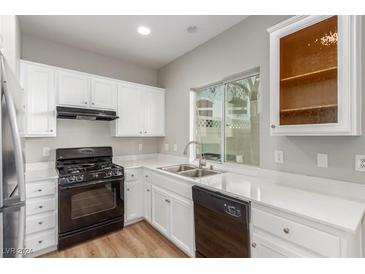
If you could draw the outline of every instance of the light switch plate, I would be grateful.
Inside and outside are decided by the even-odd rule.
[[[358,171],[365,172],[365,155],[356,155],[355,158],[355,170]]]
[[[173,145],[173,149],[176,153],[178,149],[177,147],[177,144],[175,144]]]
[[[326,154],[318,153],[317,156],[317,167],[326,168],[328,167],[328,154]]]
[[[143,149],[143,144],[139,144],[138,149],[140,153]]]
[[[275,163],[280,163],[280,164],[284,163],[284,155],[283,151],[279,150],[275,150],[274,157],[275,155]]]
[[[48,147],[43,147],[42,152],[43,157],[49,157],[50,155],[50,148]]]
[[[164,147],[165,151],[169,151],[169,144],[167,143],[165,143]]]

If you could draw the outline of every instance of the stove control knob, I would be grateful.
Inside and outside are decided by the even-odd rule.
[[[105,176],[108,178],[108,177],[112,177],[113,176],[113,172],[111,171],[107,171]]]
[[[79,182],[83,181],[84,177],[83,175],[79,175],[75,177],[75,179],[78,183]]]
[[[67,178],[67,182],[70,183],[71,183],[75,182],[76,178],[75,176],[71,176]]]
[[[122,174],[120,170],[117,169],[113,171],[113,175],[115,176],[119,176],[122,175]]]

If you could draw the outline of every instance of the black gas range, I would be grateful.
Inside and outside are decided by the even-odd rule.
[[[56,149],[56,165],[59,175],[59,230],[58,249],[64,248],[112,231],[123,228],[124,224],[124,168],[112,163],[112,147],[88,147],[86,148],[78,148]]]

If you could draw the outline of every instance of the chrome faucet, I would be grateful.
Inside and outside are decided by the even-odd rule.
[[[200,169],[206,166],[206,160],[203,155],[202,148],[202,143],[195,141],[191,141],[187,143],[184,149],[184,155],[188,155],[187,154],[188,147],[192,144],[195,144],[197,146],[199,145],[200,146],[200,150],[198,151],[200,151],[199,164],[199,169]]]

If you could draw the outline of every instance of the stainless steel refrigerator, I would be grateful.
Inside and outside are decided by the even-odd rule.
[[[22,120],[24,117],[25,108],[23,92],[19,82],[0,50],[1,65],[0,69],[1,85],[0,125],[1,130],[0,135],[0,198],[0,258],[23,257],[24,252],[25,222],[25,186],[24,141],[21,137],[22,125]]]

